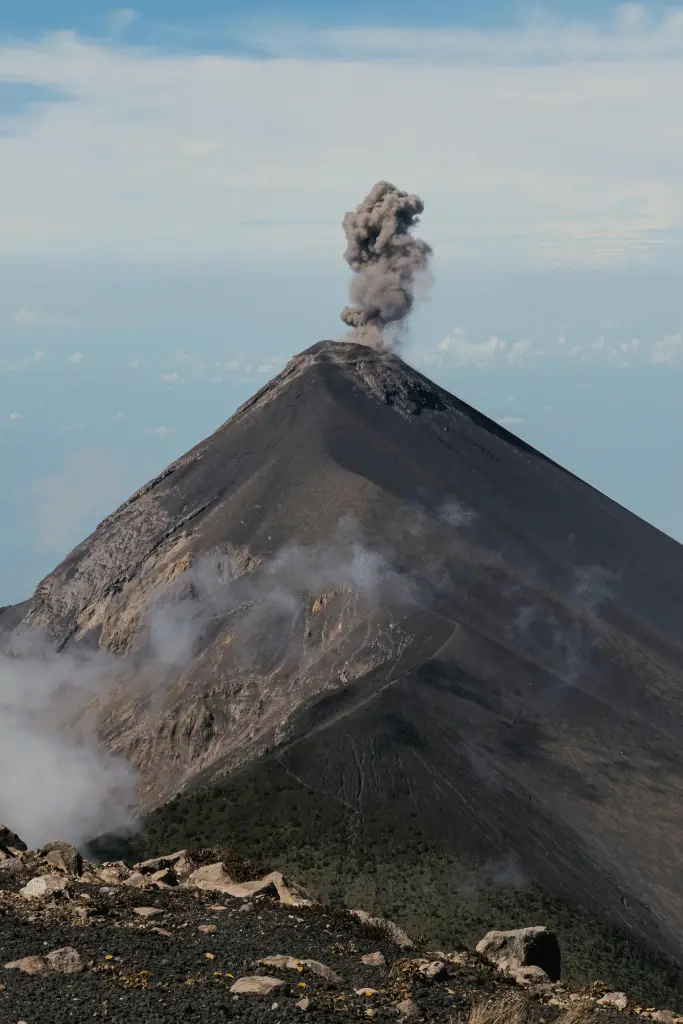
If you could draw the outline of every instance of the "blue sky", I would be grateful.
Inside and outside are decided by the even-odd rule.
[[[655,525],[683,540],[683,495],[677,441],[683,432],[683,248],[683,138],[677,128],[683,97],[683,7],[633,4],[385,3],[225,5],[172,1],[112,10],[79,3],[27,3],[0,14],[0,384],[0,605],[19,599],[130,492],[213,429],[293,354],[323,337],[337,337],[348,284],[340,219],[383,176],[425,200],[421,232],[434,246],[434,287],[413,318],[404,354],[408,361]]]
[[[563,0],[543,5],[530,3],[511,3],[507,0],[489,0],[485,3],[459,0],[420,0],[419,5],[412,0],[347,0],[322,4],[313,0],[286,0],[282,2],[260,3],[256,0],[218,3],[211,0],[154,0],[125,7],[103,7],[86,0],[65,3],[60,0],[26,0],[3,14],[3,31],[20,35],[33,35],[46,31],[73,28],[87,34],[99,34],[116,19],[117,11],[135,11],[137,24],[134,32],[141,35],[164,26],[204,33],[240,18],[251,19],[255,14],[264,19],[284,19],[317,26],[326,25],[433,26],[456,25],[495,27],[516,25],[524,15],[534,14],[561,19],[586,17],[593,21],[609,21],[613,16],[615,4],[604,0]],[[666,8],[666,4],[648,3],[649,10],[660,11]]]

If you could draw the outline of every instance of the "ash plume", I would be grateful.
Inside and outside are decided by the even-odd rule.
[[[401,325],[413,307],[418,279],[429,279],[429,259],[433,250],[426,242],[409,234],[411,229],[417,223],[424,204],[418,196],[400,190],[387,181],[379,181],[354,212],[346,212],[342,223],[348,241],[344,257],[354,274],[349,291],[352,305],[346,306],[340,314],[342,321],[352,328],[351,340],[380,349],[394,348],[397,344]],[[391,324],[399,328],[390,336],[385,329]]]

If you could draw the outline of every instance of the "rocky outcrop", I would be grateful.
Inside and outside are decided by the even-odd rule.
[[[10,855],[11,856],[19,852],[26,851],[26,844],[14,832],[4,825],[0,823],[0,854]]]
[[[83,859],[79,851],[70,844],[60,841],[53,841],[46,844],[38,850],[38,855],[52,866],[73,876],[82,876]]]

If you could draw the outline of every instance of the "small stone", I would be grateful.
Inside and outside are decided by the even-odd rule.
[[[122,884],[134,888],[145,888],[149,883],[149,877],[139,872],[133,872],[128,877],[123,880]]]
[[[72,947],[62,947],[47,954],[45,958],[51,969],[58,972],[70,974],[81,972],[84,968],[84,964],[77,950]]]
[[[286,955],[279,954],[264,958],[259,963],[281,969],[287,969],[298,970],[302,967],[307,969],[328,981],[337,984],[343,983],[343,978],[329,967],[317,961],[309,959],[299,959]]]
[[[204,933],[214,933],[218,931],[217,925],[213,924],[200,924],[198,927],[198,931]]]
[[[171,936],[171,932],[167,930],[157,926],[153,926],[150,930],[160,935],[168,937]]]
[[[130,868],[121,861],[116,862],[109,862],[101,866],[96,869],[96,876],[106,883],[115,885],[124,882],[131,877],[132,873]]]
[[[366,954],[361,957],[361,962],[368,966],[375,966],[380,967],[386,965],[386,961],[384,956],[380,950],[372,953]]]
[[[534,984],[541,984],[550,982],[548,976],[542,968],[533,965],[521,967],[512,966],[509,972],[514,979],[518,984],[526,986]]]
[[[50,968],[45,958],[35,955],[31,955],[15,961],[10,962],[4,965],[6,969],[16,969],[28,974],[35,974],[48,972]]]
[[[192,873],[192,866],[188,859],[186,850],[182,850],[168,855],[150,859],[139,863],[134,866],[136,871],[146,874],[153,874],[162,870],[171,868],[178,875],[186,875]]]
[[[661,1009],[652,1014],[652,1019],[661,1022],[664,1024],[673,1024],[675,1016],[671,1010],[665,1009]]]
[[[36,899],[60,894],[63,895],[68,895],[72,888],[70,880],[63,875],[54,873],[33,877],[20,891],[21,895],[28,899]]]
[[[282,983],[279,979],[267,976],[244,976],[236,981],[231,987],[230,991],[234,994],[240,995],[266,995],[270,994],[281,987]]]
[[[378,990],[368,987],[361,987],[363,988],[355,989],[355,993],[360,996],[370,997],[374,995],[378,994]]]
[[[142,906],[133,908],[133,913],[146,919],[152,918],[160,915],[165,912],[161,909],[147,906]]]
[[[396,1010],[402,1020],[410,1019],[418,1015],[418,1008],[412,999],[408,998],[396,1004]]]
[[[158,887],[163,887],[174,886],[178,884],[178,879],[175,871],[171,868],[165,868],[153,873],[149,877],[150,882]]]
[[[429,980],[433,980],[437,979],[443,975],[445,971],[445,965],[442,961],[436,960],[434,961],[421,961],[419,968],[420,973]]]
[[[304,889],[295,882],[285,879],[281,872],[274,871],[260,879],[239,883],[234,883],[226,887],[225,891],[234,897],[244,899],[249,898],[272,891],[276,894],[283,905],[291,907],[307,906],[312,904],[312,900]]]
[[[297,1008],[303,1011],[307,1011],[309,1009],[311,1002],[308,997],[304,997],[299,1000],[296,1003]]]
[[[205,891],[223,892],[227,893],[234,884],[233,880],[226,871],[222,861],[202,866],[190,873],[185,882],[185,886]]]
[[[628,999],[626,995],[623,991],[613,991],[607,993],[597,1000],[598,1005],[608,1006],[612,1006],[620,1010],[624,1010],[628,1005]]]

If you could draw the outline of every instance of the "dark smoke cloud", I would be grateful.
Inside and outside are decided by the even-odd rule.
[[[419,215],[423,210],[423,201],[417,196],[401,191],[389,182],[379,181],[355,211],[344,214],[343,225],[347,240],[347,248],[344,257],[354,274],[350,287],[350,298],[353,304],[345,307],[340,315],[343,322],[352,327],[352,340],[378,348],[391,348],[397,339],[388,337],[385,329],[390,325],[400,326],[412,309],[418,277],[427,278],[431,247],[421,239],[412,236],[409,231],[419,220]]]

